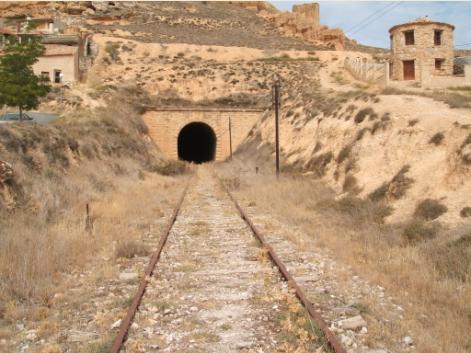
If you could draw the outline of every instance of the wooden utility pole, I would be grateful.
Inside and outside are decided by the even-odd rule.
[[[279,111],[281,102],[280,101],[280,81],[278,77],[275,77],[275,81],[273,87],[274,102],[275,114],[275,142],[276,164],[276,174],[278,178],[280,173],[280,172],[279,139]]]
[[[229,115],[229,139],[230,155],[230,160],[232,160],[232,139],[231,122],[231,118]]]

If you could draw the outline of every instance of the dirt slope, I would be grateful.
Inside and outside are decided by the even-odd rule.
[[[405,220],[413,214],[417,203],[427,198],[438,200],[449,209],[438,220],[448,223],[470,222],[459,214],[463,209],[470,206],[468,196],[471,191],[470,175],[471,109],[451,109],[448,104],[417,94],[383,94],[380,89],[362,87],[359,83],[349,81],[341,66],[341,59],[332,62],[332,58],[347,54],[330,54],[326,51],[320,56],[323,63],[309,70],[309,66],[304,66],[304,72],[294,79],[285,77],[281,126],[281,147],[286,160],[285,168],[294,168],[323,179],[340,194],[349,192],[365,198],[375,191],[375,195],[391,204],[394,210],[389,220],[393,222]],[[259,137],[265,144],[274,142],[273,112],[270,111],[246,142],[251,143]],[[452,97],[465,105],[469,98],[462,93]],[[443,92],[442,99],[447,96]]]

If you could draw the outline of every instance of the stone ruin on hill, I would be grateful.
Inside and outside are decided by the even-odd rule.
[[[320,24],[320,15],[319,4],[315,3],[298,5],[293,5],[292,12],[282,12],[278,11],[271,5],[265,2],[241,2],[239,6],[256,11],[259,16],[273,23],[284,35],[300,38],[308,42],[327,45],[337,50],[344,50],[345,46],[345,36],[342,30],[337,28],[332,29],[326,26]]]

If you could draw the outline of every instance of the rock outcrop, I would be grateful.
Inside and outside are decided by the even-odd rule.
[[[270,5],[263,2],[256,2],[250,3],[244,2],[239,4],[245,8],[257,11],[258,15],[275,24],[281,33],[287,36],[296,37],[315,44],[323,44],[338,50],[344,50],[345,44],[345,36],[342,30],[337,28],[333,29],[320,24],[320,17],[319,4],[315,3],[298,5],[293,6],[292,12],[279,12]]]

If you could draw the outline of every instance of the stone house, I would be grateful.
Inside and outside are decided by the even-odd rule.
[[[432,77],[445,76],[453,76],[454,49],[453,36],[454,26],[446,23],[432,21],[428,17],[424,17],[405,23],[394,26],[389,30],[391,43],[391,52],[390,71],[391,79],[396,80],[404,80],[427,81]]]
[[[25,18],[23,19],[6,20],[0,21],[0,24],[9,24],[0,28],[0,53],[5,44],[13,37],[23,40],[27,40],[27,38],[36,36],[40,38],[45,47],[45,52],[39,59],[37,63],[33,65],[33,69],[36,75],[41,75],[45,77],[54,84],[71,84],[83,79],[92,61],[95,50],[91,41],[92,37],[89,33],[81,32],[73,34],[63,34],[64,29],[57,20],[48,18]]]

